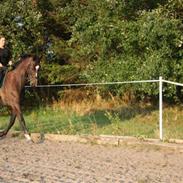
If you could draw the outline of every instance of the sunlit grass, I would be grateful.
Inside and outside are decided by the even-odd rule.
[[[71,105],[66,105],[59,103],[46,107],[41,107],[24,112],[24,116],[28,127],[31,132],[65,134],[73,135],[78,134],[89,134],[98,135],[102,134],[113,135],[129,136],[155,138],[159,138],[159,114],[158,107],[154,107],[150,105],[140,105],[115,104],[103,103],[101,106],[99,105],[94,106],[94,103],[89,103],[85,102],[79,104]],[[167,139],[174,138],[183,139],[183,109],[180,105],[176,107],[168,107],[164,108],[163,113],[163,130],[164,138]],[[7,125],[9,117],[7,114],[0,117],[1,122],[0,125],[0,129],[4,129]],[[13,130],[20,130],[20,126],[17,120]]]

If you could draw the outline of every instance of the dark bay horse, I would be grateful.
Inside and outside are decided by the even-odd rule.
[[[8,72],[4,80],[4,83],[0,90],[0,102],[1,104],[9,107],[11,111],[11,115],[9,123],[7,127],[7,128],[0,132],[0,137],[5,137],[8,132],[15,122],[16,117],[18,118],[21,127],[27,140],[31,141],[31,138],[27,129],[23,115],[21,111],[20,102],[20,98],[21,92],[24,87],[27,80],[29,81],[31,86],[36,86],[37,84],[37,79],[38,71],[40,64],[38,57],[30,55],[25,55],[27,56],[22,57],[18,63],[14,70]]]

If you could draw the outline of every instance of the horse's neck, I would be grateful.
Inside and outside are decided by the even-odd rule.
[[[24,60],[26,61],[21,61],[21,62],[17,67],[15,70],[18,74],[19,73],[20,76],[24,75],[25,76],[27,71],[28,65],[29,65],[28,60]]]
[[[17,81],[21,81],[21,88],[24,87],[27,74],[27,70],[29,65],[28,60],[25,60],[21,62],[14,71],[15,71],[16,75],[16,78],[19,80]]]

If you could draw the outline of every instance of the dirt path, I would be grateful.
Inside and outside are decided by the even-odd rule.
[[[159,182],[170,183],[183,183],[183,152],[167,149],[160,149],[156,147],[145,146],[138,145],[133,147],[129,146],[116,147],[96,145],[75,143],[66,142],[46,141],[41,144],[29,144],[24,139],[14,138],[8,138],[0,140],[0,182],[5,183],[37,182],[44,183],[60,182],[67,183],[78,183],[82,182],[87,183],[112,183],[116,182],[123,183],[149,183],[154,182],[161,183]]]

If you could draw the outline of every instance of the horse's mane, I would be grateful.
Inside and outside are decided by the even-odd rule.
[[[39,59],[38,56],[30,54],[23,54],[25,55],[21,55],[19,59],[16,63],[14,63],[13,67],[14,69],[18,67],[18,65],[19,65],[28,58],[32,57],[34,59],[32,60],[38,63],[39,63]]]

